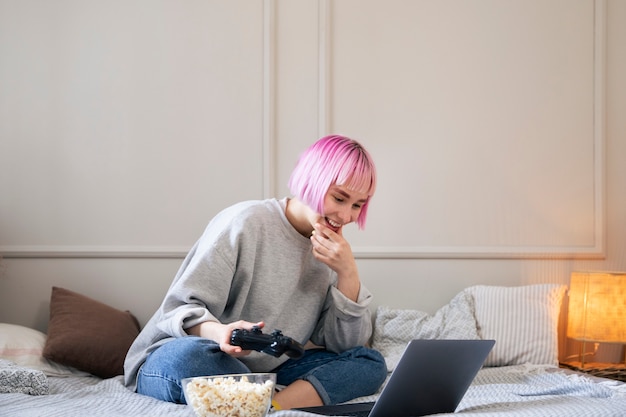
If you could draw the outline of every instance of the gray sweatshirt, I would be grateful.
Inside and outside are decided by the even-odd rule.
[[[214,218],[184,260],[159,308],[143,329],[128,351],[125,362],[125,384],[135,390],[137,372],[151,352],[174,338],[187,336],[186,329],[208,320],[226,323],[241,320],[253,322],[264,321],[266,333],[278,329],[302,344],[310,341],[331,351],[338,352],[366,343],[372,333],[371,318],[368,308],[372,295],[363,285],[356,303],[351,301],[336,288],[336,273],[313,257],[310,240],[298,233],[288,221],[285,214],[287,199],[242,202],[225,209]],[[241,359],[253,372],[269,372],[287,359],[285,355],[278,358],[257,351]]]

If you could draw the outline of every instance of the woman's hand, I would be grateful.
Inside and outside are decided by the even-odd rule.
[[[350,245],[341,233],[340,229],[338,233],[319,223],[316,223],[311,238],[313,254],[315,258],[327,265],[337,273],[338,277],[338,283],[337,288],[345,295],[354,301],[357,300],[360,288],[360,283],[357,266]]]
[[[264,327],[265,323],[261,321],[256,323],[241,320],[227,324],[224,324],[210,321],[201,323],[186,330],[190,334],[200,336],[214,341],[218,343],[222,351],[234,357],[240,357],[248,355],[251,351],[249,350],[244,350],[239,346],[235,346],[230,344],[232,334],[233,330],[238,329],[252,330],[252,326]]]

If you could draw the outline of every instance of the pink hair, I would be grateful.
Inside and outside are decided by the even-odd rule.
[[[335,184],[347,187],[350,190],[366,193],[368,197],[361,209],[357,222],[358,228],[363,229],[365,225],[369,202],[375,191],[376,185],[376,171],[374,163],[370,155],[364,147],[356,141],[347,137],[338,135],[330,135],[320,139],[308,148],[301,156],[289,179],[288,186],[292,194],[307,204],[318,213],[323,214],[324,200],[326,194],[330,187]]]

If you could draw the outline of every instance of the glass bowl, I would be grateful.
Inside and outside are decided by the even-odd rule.
[[[187,404],[192,407],[197,417],[264,417],[269,412],[276,382],[276,373],[249,373],[243,374],[205,376],[186,378],[181,381]]]

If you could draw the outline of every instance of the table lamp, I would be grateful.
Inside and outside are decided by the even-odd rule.
[[[604,272],[573,272],[570,279],[567,336],[582,343],[581,368],[585,368],[585,346],[587,342],[626,344],[626,273]]]

